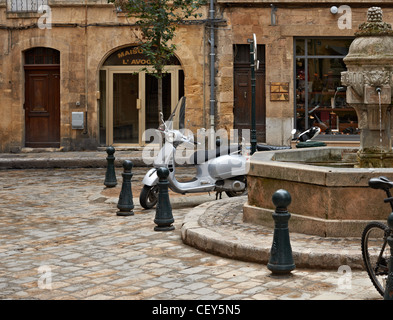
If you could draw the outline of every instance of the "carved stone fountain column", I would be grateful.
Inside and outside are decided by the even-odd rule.
[[[393,69],[393,33],[391,25],[383,22],[381,8],[373,7],[368,10],[366,23],[361,24],[355,38],[350,47],[348,55],[344,59],[348,71],[342,73],[342,84],[347,86],[347,103],[355,108],[358,117],[359,129],[361,130],[360,147],[358,154],[359,166],[363,168],[382,168],[393,167],[393,157],[391,135],[391,118],[390,113],[392,105]]]

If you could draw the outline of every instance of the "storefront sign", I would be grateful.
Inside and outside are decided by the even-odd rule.
[[[270,100],[273,101],[289,101],[289,83],[271,83],[270,88],[271,88],[270,93]]]
[[[138,46],[134,46],[130,47],[124,48],[114,53],[106,60],[105,65],[150,65],[151,63],[149,59],[144,55],[142,50],[143,49]]]
[[[132,46],[123,48],[115,52],[111,55],[108,58],[103,65],[119,66],[134,65],[138,65],[142,66],[151,65],[151,61],[143,52],[142,48],[139,46]],[[177,59],[173,58],[167,65],[178,65],[179,63]]]

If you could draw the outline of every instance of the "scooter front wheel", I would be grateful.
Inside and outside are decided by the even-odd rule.
[[[228,197],[234,197],[241,196],[249,194],[248,193],[247,189],[246,189],[242,191],[225,191],[225,193],[226,193]]]
[[[158,199],[158,187],[157,185],[151,186],[144,185],[141,191],[139,199],[141,206],[146,209],[150,209],[154,207],[157,203]]]
[[[245,189],[240,191],[225,191],[228,197],[234,197],[243,196],[248,194],[247,183],[247,179],[245,176],[241,178],[241,181],[245,183],[246,185]]]

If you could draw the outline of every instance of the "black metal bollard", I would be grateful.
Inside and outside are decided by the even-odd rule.
[[[122,187],[117,206],[119,210],[117,213],[118,216],[129,216],[134,215],[132,209],[134,208],[132,192],[131,185],[131,179],[133,175],[131,171],[134,164],[129,160],[125,160],[123,163],[124,172],[122,174],[123,180]]]
[[[390,256],[388,264],[388,275],[384,296],[384,300],[393,300],[393,234],[392,234],[388,237],[387,241],[390,247]],[[393,230],[393,211],[389,216],[387,222],[388,222],[388,226]]]
[[[159,190],[158,195],[158,201],[156,207],[156,213],[155,217],[154,222],[157,226],[153,229],[156,231],[170,231],[176,229],[172,224],[174,220],[172,213],[172,209],[169,198],[168,187],[169,183],[167,179],[169,172],[168,168],[162,167],[157,170],[157,174],[159,178],[158,186]]]
[[[287,207],[291,202],[291,197],[288,191],[281,189],[274,192],[272,199],[276,209],[272,215],[275,222],[273,241],[271,249],[269,261],[266,267],[274,274],[288,274],[295,269],[295,266],[292,254],[292,250],[290,242],[288,224],[291,214],[287,211]]]
[[[115,187],[117,185],[117,181],[116,176],[114,163],[115,159],[114,154],[115,152],[115,148],[110,146],[106,150],[106,151],[108,155],[106,159],[107,161],[107,169],[105,178],[104,185],[109,188]]]

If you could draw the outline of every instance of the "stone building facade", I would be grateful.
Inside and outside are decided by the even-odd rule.
[[[71,150],[87,150],[110,144],[143,145],[142,133],[151,120],[157,98],[156,79],[144,72],[139,72],[148,63],[140,54],[138,48],[139,35],[132,21],[105,0],[67,1],[48,0],[51,20],[42,18],[47,12],[37,13],[37,6],[27,12],[19,7],[11,8],[10,1],[0,1],[0,114],[0,152],[15,152],[26,147]],[[167,89],[165,103],[170,107],[175,104],[179,96],[185,94],[188,99],[188,114],[197,121],[191,125],[202,125],[200,108],[203,104],[204,49],[202,43],[204,29],[197,23],[178,27],[176,42],[178,46],[176,62],[168,66],[169,75],[164,82],[164,90]],[[24,0],[14,3],[33,3],[38,1]],[[82,125],[78,127],[78,120],[82,120]],[[109,123],[108,117],[114,122]]]
[[[327,137],[333,136],[347,144],[356,134],[357,114],[345,107],[345,101],[336,90],[341,84],[339,74],[346,69],[342,61],[360,23],[365,21],[367,8],[376,4],[384,9],[384,22],[393,21],[392,1],[347,1],[343,7],[330,0],[301,1],[277,0],[217,0],[201,9],[202,17],[179,26],[174,40],[177,46],[176,58],[167,65],[168,74],[164,80],[164,113],[169,114],[181,95],[187,96],[187,126],[194,131],[201,127],[208,128],[211,124],[210,105],[214,103],[214,129],[249,129],[251,121],[250,40],[255,33],[260,68],[256,71],[256,113],[257,135],[259,141],[277,145],[288,145],[292,129],[295,125],[299,130],[318,122]],[[145,144],[143,133],[145,129],[157,127],[157,80],[141,69],[150,63],[138,50],[139,33],[133,22],[105,0],[0,0],[0,152],[17,152],[26,147],[71,150],[88,150],[107,145],[140,146]],[[215,57],[213,69],[211,63],[211,27],[214,31]],[[211,97],[210,72],[215,74],[214,93]],[[209,10],[214,7],[214,19],[209,19]],[[332,107],[331,100],[337,94],[337,104]],[[45,11],[39,11],[39,5],[47,6]]]

